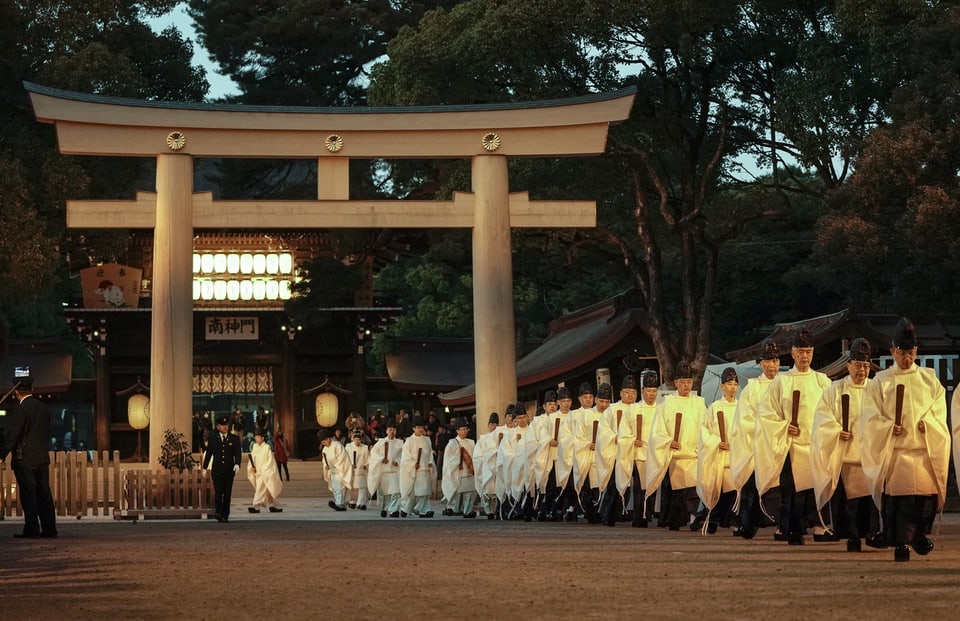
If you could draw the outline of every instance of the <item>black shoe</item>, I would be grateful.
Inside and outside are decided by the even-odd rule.
[[[57,539],[58,535],[57,531],[46,531],[46,530],[40,533],[40,538],[49,539]],[[932,543],[931,546],[932,549]]]
[[[566,512],[564,516],[564,521],[569,522],[573,522],[573,523],[577,522],[578,518],[576,513],[574,512]]]
[[[934,543],[928,538],[924,537],[920,537],[917,541],[915,541],[912,547],[917,554],[924,556],[928,554],[932,551],[934,547]]]
[[[387,516],[387,511],[383,510],[381,510],[380,513],[380,517],[382,518],[386,518]]]
[[[442,515],[446,517],[449,517],[454,515],[454,511],[452,509],[446,508],[442,511]]]
[[[15,538],[26,539],[33,539],[40,538],[41,535],[38,533],[16,533],[13,535]]]
[[[648,528],[648,520],[641,517],[632,521],[632,526],[639,528]]]
[[[709,522],[707,527],[707,531],[705,531],[709,534],[715,534],[717,531],[719,526],[717,522]]]
[[[335,510],[339,512],[342,512],[347,511],[347,507],[342,505],[336,506],[335,504]]]
[[[399,512],[399,517],[406,518],[408,514],[406,512],[402,511]]]
[[[894,553],[894,558],[895,562],[908,562],[910,558],[910,553],[909,549],[905,546],[896,546]]]
[[[338,510],[338,506],[333,500],[329,500],[328,502],[328,506],[332,509],[336,511]]]
[[[861,544],[861,540],[858,538],[850,538],[847,542],[847,552],[861,552],[862,549]]]
[[[788,545],[794,546],[799,545],[804,545],[804,537],[802,533],[792,533],[787,536],[787,541]]]
[[[256,508],[253,507],[249,507],[248,510],[249,513],[254,514],[259,514],[260,512],[260,510]]]
[[[283,511],[283,509],[278,507],[274,507],[272,506],[270,507],[269,508],[269,512],[274,513],[278,513]]]
[[[487,517],[488,520],[492,520],[495,519],[496,515],[493,513],[488,513],[486,517]]]
[[[476,518],[477,515],[476,512],[470,511],[472,512],[464,513],[462,517],[466,519],[471,519]]]
[[[214,517],[218,522],[223,523],[227,521],[227,518],[225,517],[221,514],[217,513]]]
[[[838,536],[830,530],[828,530],[821,534],[814,534],[813,537],[815,542],[833,542],[838,540]]]
[[[358,510],[362,510],[363,511],[367,510],[367,506],[365,505],[360,505],[356,508],[358,508]]]
[[[774,533],[774,540],[777,541],[786,541],[788,540],[788,536],[784,533],[778,531]]]
[[[399,518],[400,516],[400,512],[396,511],[391,513],[388,515],[392,518]]]
[[[433,510],[430,510],[421,515],[431,519],[435,515]]]
[[[680,529],[680,527],[676,525],[672,525],[668,526],[668,528],[669,531],[679,531]]]
[[[885,539],[881,533],[873,533],[866,536],[864,541],[867,546],[872,548],[883,549],[889,547]]]
[[[741,528],[739,534],[743,539],[750,540],[754,538],[758,532],[759,528],[754,526],[746,528]]]

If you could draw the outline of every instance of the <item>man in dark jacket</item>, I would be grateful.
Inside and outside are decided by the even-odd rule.
[[[241,462],[241,447],[240,440],[237,436],[230,433],[230,419],[226,416],[222,416],[216,420],[216,431],[210,435],[206,454],[204,458],[203,467],[211,470],[215,496],[216,519],[220,522],[228,522],[229,518],[232,490],[235,474],[239,470]]]
[[[8,414],[8,426],[6,436],[0,452],[0,459],[5,459],[8,453],[13,452],[12,467],[17,483],[20,502],[24,512],[24,527],[22,532],[13,535],[18,538],[57,538],[57,531],[55,509],[49,482],[49,455],[46,447],[49,437],[50,416],[48,408],[32,394],[32,377],[14,377],[14,404]]]

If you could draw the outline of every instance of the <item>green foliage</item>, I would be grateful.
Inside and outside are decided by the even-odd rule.
[[[177,4],[175,0],[104,0],[88,1],[18,0],[0,5],[0,39],[6,43],[0,65],[0,188],[6,201],[0,213],[0,313],[8,319],[12,338],[59,336],[64,330],[60,304],[70,296],[70,274],[94,261],[122,259],[126,249],[126,235],[121,231],[65,231],[65,199],[132,198],[136,190],[150,190],[153,183],[153,162],[128,158],[80,158],[58,155],[52,126],[36,122],[21,85],[24,80],[76,91],[150,99],[201,100],[208,87],[202,69],[191,66],[192,46],[172,29],[156,36],[143,21],[148,16],[163,14]]]
[[[198,463],[192,453],[184,434],[174,429],[168,429],[164,431],[164,440],[158,461],[165,469],[181,471],[194,469]]]

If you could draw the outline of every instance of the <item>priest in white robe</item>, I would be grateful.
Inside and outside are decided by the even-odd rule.
[[[344,481],[349,475],[349,467],[344,447],[339,441],[335,440],[333,432],[326,430],[321,430],[321,459],[323,463],[323,477],[334,497],[327,504],[336,511],[346,511],[344,488]]]
[[[441,479],[442,501],[445,505],[443,516],[460,516],[466,518],[476,518],[474,507],[476,496],[475,471],[473,457],[475,442],[467,437],[471,428],[466,419],[461,417],[455,423],[456,437],[450,439],[443,451],[443,475]]]
[[[345,448],[349,471],[346,481],[347,506],[351,509],[366,510],[368,494],[367,485],[367,476],[369,468],[370,448],[362,442],[363,436],[361,428],[355,428],[351,433],[351,441]]]
[[[721,374],[721,398],[710,404],[703,419],[698,447],[698,476],[697,491],[702,503],[709,512],[708,517],[704,524],[704,533],[711,534],[716,533],[719,527],[728,528],[731,523],[731,512],[736,495],[730,468],[730,458],[729,429],[736,412],[739,381],[736,371],[733,367],[725,367]]]
[[[680,361],[677,365],[675,378],[676,394],[668,395],[658,408],[653,422],[648,446],[646,480],[645,490],[648,496],[664,482],[664,500],[661,504],[661,511],[666,513],[665,520],[670,530],[679,530],[683,525],[696,528],[695,521],[700,502],[697,492],[697,448],[702,420],[707,408],[703,398],[692,394],[693,378],[693,369],[687,361]]]
[[[422,518],[431,518],[435,515],[430,504],[430,497],[434,490],[437,478],[437,470],[434,461],[431,440],[425,433],[425,429],[421,415],[415,415],[412,422],[414,434],[405,440],[402,452],[399,472],[401,501],[401,515],[414,514]]]
[[[810,441],[815,410],[823,392],[831,383],[827,376],[811,368],[814,350],[814,344],[810,332],[804,328],[797,332],[791,352],[795,364],[790,371],[778,375],[769,387],[759,405],[755,441],[755,466],[758,491],[761,495],[779,483],[781,490],[781,503],[778,524],[789,545],[803,545],[806,528],[813,527],[815,541],[834,540],[834,536],[821,526],[813,493],[813,477],[810,462]]]
[[[861,538],[865,537],[868,545],[879,546],[879,513],[873,504],[868,483],[860,459],[861,437],[858,429],[864,392],[869,381],[871,346],[865,338],[856,338],[851,342],[847,366],[848,376],[834,382],[826,389],[816,409],[811,440],[811,463],[814,481],[814,490],[818,509],[829,505],[837,537],[847,538],[847,551],[861,552]]]
[[[399,468],[404,441],[397,437],[397,423],[393,417],[388,417],[385,424],[386,436],[380,438],[371,450],[367,480],[368,491],[371,495],[376,493],[381,507],[380,515],[383,519],[388,516],[395,518],[400,518],[400,493]]]
[[[888,544],[895,546],[894,559],[900,562],[909,560],[911,546],[917,554],[927,555],[935,545],[929,537],[936,513],[942,511],[944,506],[951,449],[951,433],[947,426],[945,391],[934,370],[916,365],[917,339],[915,327],[909,319],[901,318],[895,329],[890,353],[894,360],[892,366],[877,373],[865,390],[861,411],[861,461],[875,503],[882,513],[885,539]]]
[[[499,424],[499,413],[493,411],[488,418],[488,430],[477,439],[472,457],[475,471],[474,481],[480,506],[480,513],[490,519],[495,519],[497,507],[496,475],[497,471],[497,450],[504,437],[505,427],[501,428]]]
[[[734,534],[751,540],[764,522],[754,469],[754,446],[757,410],[760,402],[779,371],[780,365],[778,344],[773,340],[765,340],[761,346],[759,363],[762,373],[759,377],[749,379],[746,386],[739,396],[729,435],[730,448],[729,453],[731,478],[734,486],[738,491],[737,506],[740,525]],[[779,494],[778,485],[773,493]]]
[[[254,495],[252,505],[248,509],[250,513],[259,513],[262,508],[268,507],[270,512],[274,513],[282,511],[277,502],[283,487],[271,446],[265,442],[266,433],[263,429],[258,427],[254,433],[254,442],[251,446],[248,458],[247,476],[254,488]]]
[[[573,447],[572,456],[573,462],[571,474],[573,488],[586,519],[592,524],[598,521],[598,505],[600,493],[598,476],[596,470],[595,449],[600,417],[600,414],[595,406],[595,397],[593,387],[587,382],[583,382],[578,391],[579,408],[571,413],[570,421],[573,429]]]
[[[624,495],[630,479],[632,465],[629,460],[630,447],[623,447],[625,452],[621,452],[621,443],[620,434],[626,420],[630,418],[638,407],[637,402],[638,393],[636,381],[631,373],[622,378],[619,400],[603,410],[599,427],[595,463],[601,489],[603,490],[600,505],[599,516],[605,525],[612,527],[624,516]]]

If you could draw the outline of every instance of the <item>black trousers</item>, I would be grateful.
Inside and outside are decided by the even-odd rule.
[[[731,525],[733,514],[731,510],[736,498],[736,491],[722,492],[717,503],[711,511],[709,515],[709,522],[719,524],[719,526],[725,528]]]
[[[622,499],[616,486],[615,479],[615,475],[611,474],[610,480],[602,494],[599,507],[598,517],[608,525],[614,525],[623,513],[623,508]]]
[[[220,474],[213,474],[212,479],[214,488],[215,504],[215,508],[216,512],[225,518],[229,518],[234,477],[232,470],[228,475]]]
[[[853,499],[847,499],[842,477],[830,502],[831,511],[834,518],[834,532],[841,538],[856,539],[862,538],[880,531],[879,513],[869,495]]]
[[[696,514],[701,503],[695,486],[685,488],[673,489],[669,479],[669,472],[664,478],[664,487],[667,491],[666,497],[670,499],[666,508],[661,502],[661,512],[666,512],[665,520],[668,527],[676,529],[688,525],[690,516]]]
[[[887,541],[895,546],[913,545],[926,538],[931,531],[936,512],[938,495],[922,495],[892,496],[884,494],[882,498],[884,517],[884,534]]]
[[[46,464],[34,466],[25,466],[18,462],[14,462],[12,466],[17,483],[19,499],[24,512],[24,526],[23,533],[31,536],[43,534],[50,536],[57,535],[55,507],[49,482],[49,466]]]
[[[790,456],[788,455],[783,466],[780,477],[781,498],[779,526],[782,532],[788,535],[803,535],[806,528],[819,522],[817,515],[815,497],[813,489],[797,491],[794,478]]]
[[[751,474],[749,478],[740,491],[739,516],[741,527],[744,531],[749,531],[754,528],[759,528],[762,524],[763,517],[760,507],[759,496],[756,482],[755,475]]]
[[[646,491],[643,487],[643,482],[639,475],[639,469],[635,461],[634,463],[630,492],[631,492],[633,509],[633,524],[639,524],[645,519],[650,519],[653,515],[656,499],[654,495],[645,501]],[[644,508],[644,502],[647,504]]]

